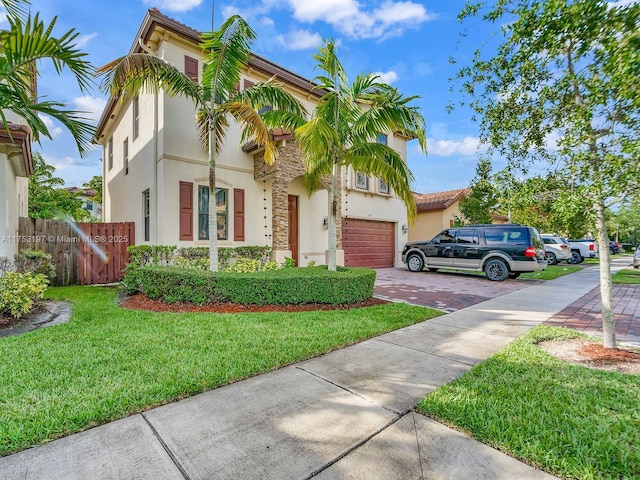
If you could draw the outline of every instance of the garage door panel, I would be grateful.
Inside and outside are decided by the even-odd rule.
[[[395,250],[395,224],[391,222],[383,222],[367,220],[345,219],[343,223],[343,247],[345,254],[345,265],[350,266],[360,266],[374,268],[385,268],[394,266]]]

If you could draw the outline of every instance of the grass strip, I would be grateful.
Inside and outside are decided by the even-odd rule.
[[[615,284],[640,284],[640,269],[622,269],[612,275],[612,282]]]
[[[62,287],[48,289],[47,298],[71,300],[74,312],[68,323],[41,329],[22,335],[0,339],[0,455],[5,455],[56,438],[290,364],[440,315],[440,311],[398,303],[393,303],[361,309],[286,313],[213,314],[207,313],[156,313],[123,309],[117,306],[117,289],[102,287]]]
[[[570,274],[583,269],[579,266],[564,264],[559,265],[548,265],[545,270],[541,271],[526,273],[521,274],[519,278],[524,278],[542,280],[550,280],[569,274]]]
[[[583,336],[574,331],[557,327],[539,326],[521,337],[453,382],[437,389],[419,404],[418,411],[468,433],[475,438],[554,475],[564,478],[596,479],[639,478],[640,472],[640,412],[638,405],[640,397],[640,376],[591,369],[563,362],[538,348],[536,344],[545,340]]]

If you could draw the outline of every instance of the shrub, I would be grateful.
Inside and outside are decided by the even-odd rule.
[[[37,273],[45,275],[49,281],[53,280],[56,276],[56,267],[53,261],[53,256],[37,249],[37,251],[26,249],[14,255],[14,268],[16,272],[23,273]]]
[[[146,266],[165,266],[170,265],[180,268],[203,270],[209,270],[209,247],[186,247],[178,249],[174,246],[167,246],[135,245],[127,248],[131,259],[125,268],[122,284],[127,295],[140,291],[137,275],[139,268]],[[254,272],[266,269],[274,270],[278,265],[268,261],[272,251],[271,247],[261,246],[243,246],[241,247],[222,247],[218,249],[219,259],[219,270],[223,271],[227,270],[245,272]],[[247,260],[258,263],[256,268],[253,263],[246,264]],[[235,266],[239,261],[240,265]]]
[[[283,269],[294,268],[295,268],[295,261],[292,259],[294,258],[286,257],[281,266]]]
[[[170,264],[176,249],[176,246],[155,245],[132,245],[126,248],[129,254],[129,261],[128,265],[139,267],[150,265],[168,265]]]
[[[241,258],[232,263],[223,271],[227,272],[248,273],[253,273],[257,272],[261,270],[261,265],[258,260]]]
[[[23,315],[31,311],[35,300],[42,298],[43,293],[47,287],[48,283],[48,279],[46,275],[39,273],[30,272],[24,273],[13,271],[6,271],[0,278],[0,312],[7,313],[16,318],[20,318]]]
[[[327,271],[326,267],[290,268],[249,273],[200,271],[192,269],[183,269],[172,267],[144,267],[139,269],[138,276],[140,291],[151,298],[164,300],[169,303],[184,301],[197,303],[216,302],[230,302],[242,304],[299,304],[320,303],[336,305],[360,302],[372,297],[376,273],[375,270],[360,268],[342,268],[336,272]]]
[[[200,304],[214,301],[213,292],[215,277],[210,271],[172,267],[162,267],[151,266],[139,268],[136,277],[141,292],[150,298],[163,300],[168,303],[189,302]]]
[[[177,247],[173,246],[165,246],[161,245],[157,246],[149,245],[132,245],[126,248],[129,254],[129,261],[124,270],[124,276],[122,283],[127,294],[132,294],[139,291],[137,276],[138,271],[141,267],[153,265],[169,265]]]
[[[210,263],[208,258],[195,257],[191,257],[177,256],[174,260],[172,266],[179,268],[191,268],[201,270],[209,270]]]

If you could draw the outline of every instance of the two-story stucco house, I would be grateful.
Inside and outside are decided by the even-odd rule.
[[[5,112],[7,119],[6,125],[0,125],[0,258],[12,259],[18,249],[18,217],[28,217],[28,176],[33,173],[33,165],[31,149],[31,136],[30,129],[26,126],[21,124],[21,120],[9,112]]]
[[[103,146],[103,217],[106,222],[134,221],[136,225],[136,244],[148,244],[187,246],[208,246],[208,162],[194,123],[194,106],[189,100],[179,97],[170,98],[161,92],[157,94],[144,93],[125,103],[110,99],[98,125],[95,141]],[[290,256],[302,267],[312,261],[325,265],[328,245],[326,222],[328,199],[326,190],[319,190],[307,197],[303,183],[304,168],[294,138],[285,132],[272,131],[280,149],[275,165],[264,165],[261,151],[250,144],[240,145],[240,129],[232,127],[216,159],[216,194],[219,246],[265,245],[273,247],[273,259],[279,262]],[[382,180],[346,170],[342,172],[340,194],[341,207],[338,218],[338,263],[350,266],[388,267],[400,264],[400,250],[406,240],[407,209]],[[201,75],[202,59],[198,32],[165,16],[155,8],[147,12],[129,53],[150,51],[171,63],[195,80]],[[311,111],[319,96],[312,89],[312,82],[254,54],[242,74],[239,89],[274,76]],[[379,137],[406,158],[407,139],[390,133]]]

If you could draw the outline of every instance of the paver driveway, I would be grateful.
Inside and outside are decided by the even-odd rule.
[[[483,275],[453,272],[430,272],[426,271],[415,273],[409,271],[405,268],[388,268],[377,270],[377,274],[374,293],[378,297],[395,301],[403,301],[408,303],[440,309],[447,312],[451,312],[540,283],[540,280],[526,279],[508,279],[502,282],[494,282],[489,280]]]

